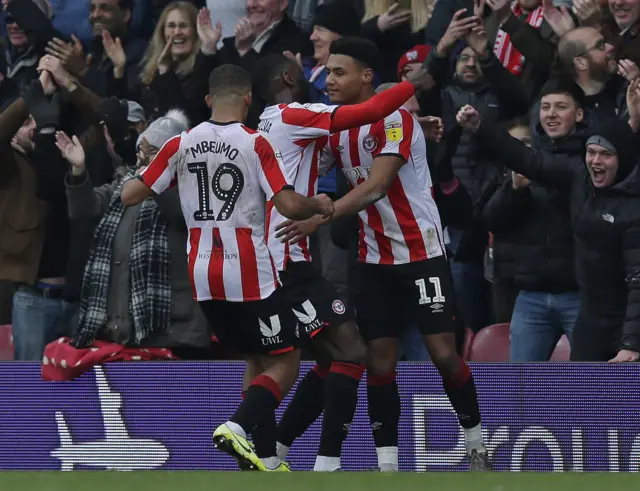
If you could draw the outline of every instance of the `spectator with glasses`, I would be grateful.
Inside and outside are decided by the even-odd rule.
[[[626,80],[617,74],[617,65],[612,46],[607,43],[599,31],[591,27],[581,27],[570,31],[561,38],[558,47],[559,60],[562,66],[582,89],[586,95],[585,108],[587,113],[586,117],[591,125],[598,120],[614,118],[629,119],[626,104]]]

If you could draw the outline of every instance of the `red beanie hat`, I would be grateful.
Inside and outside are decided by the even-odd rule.
[[[402,71],[407,64],[414,63],[423,63],[427,58],[431,50],[431,46],[425,45],[416,45],[407,52],[400,58],[397,69],[398,79],[400,79],[400,75]]]

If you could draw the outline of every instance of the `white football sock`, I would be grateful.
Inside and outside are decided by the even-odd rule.
[[[398,447],[392,446],[390,447],[380,447],[376,448],[378,459],[378,466],[382,472],[393,472],[398,471]]]
[[[244,429],[239,425],[236,423],[229,421],[225,423],[228,428],[235,433],[238,434],[243,437],[246,438],[246,433]]]
[[[289,451],[289,447],[280,443],[281,442],[277,442],[276,445],[276,453],[279,458],[281,461],[285,461]]]
[[[481,424],[479,424],[471,429],[463,428],[464,432],[467,451],[469,454],[473,450],[477,450],[478,452],[482,452],[486,451],[482,435],[482,431]]]
[[[317,456],[314,468],[314,471],[318,472],[332,472],[340,469],[340,457],[333,457]]]

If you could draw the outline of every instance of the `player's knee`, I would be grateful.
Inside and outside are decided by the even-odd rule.
[[[349,334],[348,339],[345,339],[346,342],[342,343],[338,346],[339,353],[337,359],[357,364],[362,364],[366,363],[368,350],[366,344],[358,332],[354,323],[353,326],[353,332]]]
[[[363,340],[361,339],[348,347],[347,352],[343,355],[345,356],[344,360],[356,364],[364,364],[367,359],[367,347]]]
[[[440,373],[444,377],[451,377],[456,375],[459,371],[462,365],[461,357],[459,356],[454,347],[453,349],[449,349],[436,353],[431,354],[432,361]]]
[[[329,353],[332,359],[347,362],[358,364],[365,364],[367,356],[367,345],[360,335],[355,322],[350,321],[334,328],[328,331],[326,337],[322,338],[323,343],[320,345],[323,352]]]
[[[367,369],[367,374],[378,377],[384,376],[395,372],[397,364],[397,351],[396,346],[392,343],[387,343],[383,340],[376,340],[369,343],[366,361]]]
[[[299,371],[300,355],[299,349],[282,355],[270,356],[261,363],[265,367],[264,374],[272,378],[278,385],[282,391],[283,397],[289,391],[297,379]]]

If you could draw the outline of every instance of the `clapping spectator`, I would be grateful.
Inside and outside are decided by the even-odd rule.
[[[73,75],[79,78],[83,85],[102,97],[117,94],[114,79],[124,78],[127,88],[134,89],[138,76],[138,65],[146,48],[146,41],[131,35],[129,30],[133,7],[133,0],[91,0],[89,18],[93,31],[93,38],[87,53],[78,38],[74,34],[70,43],[56,37],[48,43],[47,52],[61,60],[65,68]],[[113,42],[122,47],[125,56],[117,59],[115,63],[111,55]],[[123,60],[124,66],[119,64]]]
[[[16,284],[34,284],[37,279],[41,252],[43,247],[45,228],[46,202],[38,194],[38,178],[35,170],[30,161],[33,157],[36,123],[25,103],[21,97],[0,114],[0,184],[0,279],[10,281]],[[19,333],[16,348],[16,359],[27,359],[32,357]],[[37,323],[29,327],[19,323],[18,328],[29,329],[25,336],[33,335],[41,337],[37,332],[42,329]],[[41,355],[36,348],[32,358],[37,360]]]
[[[244,2],[237,0],[207,0],[205,5],[209,10],[209,11],[214,13],[216,20],[220,22],[223,30],[222,34],[223,38],[232,37],[234,34],[234,29],[240,19],[246,15],[246,8]],[[222,46],[222,41],[217,45],[220,49]]]
[[[208,76],[215,67],[218,59],[214,56],[218,50],[217,46],[222,34],[222,25],[218,22],[214,27],[209,10],[204,8],[199,11],[189,2],[172,2],[163,11],[143,60],[144,66],[141,76],[142,83],[152,90],[152,105],[143,97],[149,112],[155,116],[166,113],[169,109],[179,108],[186,112],[191,121],[198,122],[207,119],[209,111],[205,103],[205,98],[208,92]]]
[[[3,113],[4,125],[7,130],[19,130],[15,133],[13,149],[6,153],[8,159],[13,160],[15,176],[20,183],[20,175],[24,175],[26,189],[32,189],[35,194],[27,197],[16,195],[30,212],[18,212],[17,224],[26,217],[30,217],[31,224],[22,222],[22,234],[3,236],[3,240],[16,243],[8,244],[18,258],[29,259],[27,264],[16,260],[14,274],[21,276],[14,296],[12,320],[15,356],[19,360],[40,360],[46,344],[60,335],[69,334],[70,319],[73,314],[72,306],[64,299],[65,276],[69,243],[69,226],[66,210],[66,198],[64,194],[63,178],[66,166],[53,152],[55,148],[55,131],[60,128],[60,95],[48,72],[43,72],[38,79],[34,79],[23,91],[23,97]],[[30,169],[23,168],[26,162]],[[24,203],[27,198],[33,203]],[[42,209],[46,203],[46,213]]]
[[[235,36],[223,39],[223,47],[218,51],[219,64],[229,63],[239,65],[250,71],[257,60],[265,55],[285,52],[300,53],[304,56],[311,55],[312,49],[308,36],[287,15],[287,0],[246,0],[246,17],[241,18],[235,28]]]

